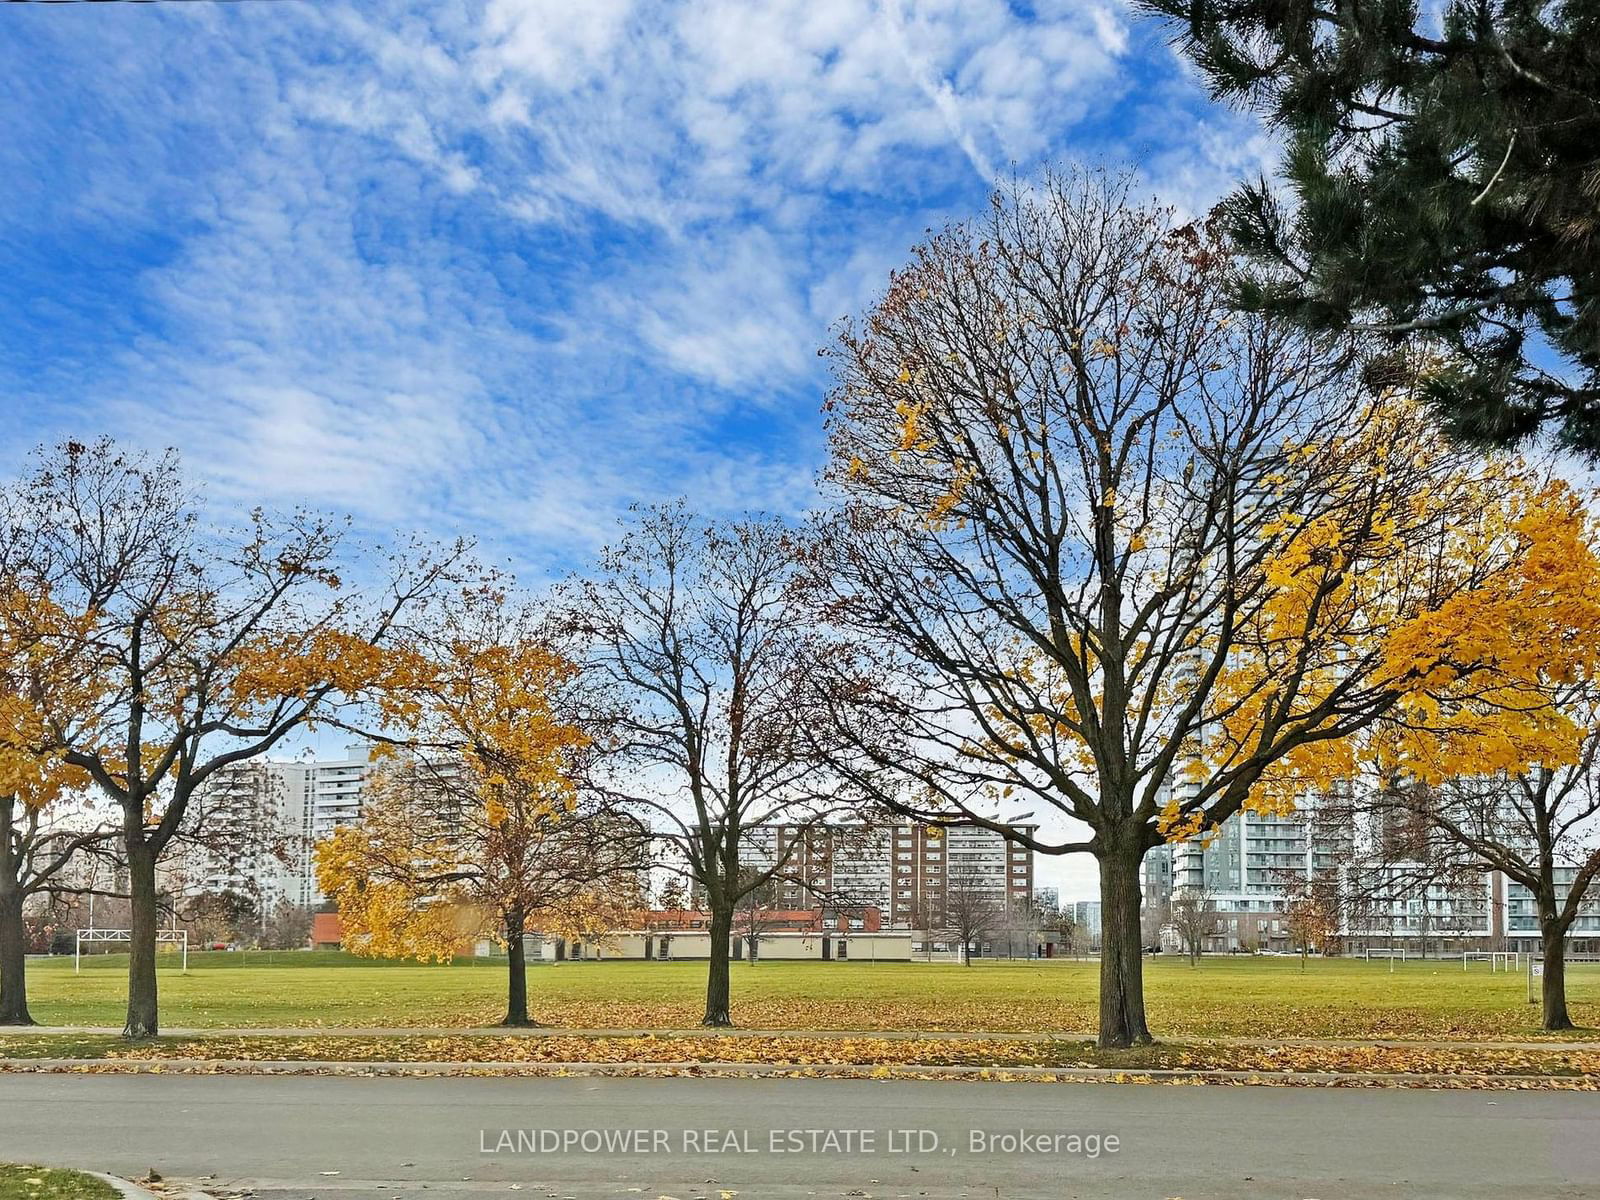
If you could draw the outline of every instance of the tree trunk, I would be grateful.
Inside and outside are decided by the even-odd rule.
[[[509,977],[508,982],[508,1008],[501,1024],[508,1027],[533,1027],[536,1023],[529,1017],[524,935],[525,931],[525,917],[519,912],[508,913],[505,919],[505,931],[507,939]]]
[[[710,923],[710,954],[705,1011],[702,1025],[714,1027],[732,1026],[730,1010],[730,941],[734,914],[713,904]]]
[[[1098,1046],[1107,1049],[1124,1048],[1153,1041],[1146,1023],[1143,991],[1139,872],[1142,850],[1135,848],[1112,848],[1099,858],[1103,926],[1100,979],[1100,1020]]]
[[[1565,982],[1565,929],[1552,914],[1548,919],[1542,917],[1543,975],[1541,980],[1542,1028],[1546,1031],[1560,1031],[1576,1028],[1568,1012]]]
[[[0,893],[0,1026],[34,1025],[27,1003],[26,980],[26,935],[23,920],[23,898],[19,889],[7,886]]]
[[[156,970],[157,935],[159,920],[155,872],[156,863],[153,849],[141,842],[127,846],[131,909],[130,956],[127,1013],[124,1037],[134,1039],[155,1037],[158,1033],[158,992]]]

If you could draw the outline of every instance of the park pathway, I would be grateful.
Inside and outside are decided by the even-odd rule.
[[[431,1038],[450,1037],[552,1038],[559,1037],[724,1037],[917,1040],[953,1040],[977,1042],[1039,1043],[1094,1041],[1094,1032],[977,1032],[953,1030],[832,1030],[681,1027],[677,1028],[594,1028],[543,1026],[534,1028],[415,1026],[342,1027],[292,1026],[284,1027],[175,1027],[162,1030],[164,1039],[282,1037]],[[1600,1040],[1565,1036],[1533,1040],[1351,1038],[1175,1036],[1164,1040],[1173,1044],[1252,1047],[1296,1046],[1337,1048],[1370,1047],[1405,1049],[1460,1049],[1574,1051],[1600,1051]],[[87,1026],[0,1027],[0,1036],[117,1036],[121,1027]]]

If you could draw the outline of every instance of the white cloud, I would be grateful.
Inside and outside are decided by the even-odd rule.
[[[814,324],[799,292],[796,267],[776,238],[764,230],[755,227],[715,241],[690,242],[677,249],[686,269],[666,274],[651,269],[650,280],[622,313],[622,325],[634,324],[643,338],[679,372],[731,389],[764,378],[782,385],[806,372],[814,351]]]
[[[786,0],[757,6],[735,0],[705,0],[629,11],[619,4],[596,5],[576,17],[539,0],[491,0],[486,38],[472,50],[475,74],[498,118],[524,121],[536,136],[541,162],[528,181],[535,198],[530,211],[557,216],[556,200],[678,230],[687,222],[780,210],[794,192],[854,190],[915,196],[950,184],[950,161],[901,163],[897,154],[926,155],[957,145],[988,184],[999,161],[1034,156],[1061,132],[1061,116],[1073,114],[1115,74],[1117,18],[1102,9],[1068,6],[1042,23],[1025,25],[1002,0],[910,5],[897,0]]]
[[[425,5],[375,16],[356,7],[298,6],[166,19],[157,46],[116,44],[124,76],[76,81],[129,128],[86,131],[102,160],[64,204],[164,226],[176,244],[137,277],[135,298],[155,316],[135,343],[113,348],[84,380],[82,411],[141,441],[174,443],[230,498],[349,507],[366,522],[482,532],[545,565],[590,547],[628,501],[688,493],[705,508],[803,510],[820,449],[818,348],[834,320],[863,306],[924,227],[977,209],[994,174],[1068,154],[1079,139],[1115,141],[1098,120],[1128,90],[1129,19],[1119,8],[1074,0],[1040,0],[1030,22],[1003,0],[691,0],[665,5],[613,0],[490,0],[471,8]],[[1257,152],[1227,117],[1209,123],[1167,113],[1149,162],[1157,187],[1193,197]]]
[[[213,183],[208,231],[191,238],[175,261],[145,273],[143,288],[179,336],[146,336],[120,358],[116,394],[106,399],[107,414],[124,430],[186,448],[193,464],[229,495],[336,504],[391,523],[430,509],[439,479],[477,451],[470,413],[492,383],[472,347],[492,343],[498,356],[514,350],[520,339],[491,309],[479,307],[444,263],[372,260],[364,256],[338,184],[312,164],[269,154],[252,159],[243,170]]]
[[[563,0],[490,0],[484,20],[485,31],[504,59],[530,80],[557,88],[568,89],[588,83],[604,71],[613,50],[623,34],[633,6],[630,0],[591,0],[575,5]]]

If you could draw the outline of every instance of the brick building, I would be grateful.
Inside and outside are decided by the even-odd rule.
[[[1030,904],[1034,890],[1033,852],[991,830],[972,827],[936,828],[906,822],[882,825],[814,828],[780,825],[753,831],[746,859],[753,864],[767,864],[789,854],[775,902],[790,909],[877,909],[891,928],[927,928],[943,926],[947,896],[953,888],[973,889],[998,908]],[[1037,826],[1017,825],[1017,831],[1032,834]]]

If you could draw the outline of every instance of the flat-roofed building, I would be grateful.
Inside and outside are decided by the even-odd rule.
[[[1001,909],[1031,902],[1034,890],[1034,852],[996,831],[979,827],[932,827],[909,821],[874,825],[817,827],[778,825],[752,831],[746,858],[754,865],[767,865],[785,858],[775,902],[784,907],[877,908],[891,927],[927,929],[944,925],[947,895],[952,886],[972,889]],[[1037,826],[1013,825],[1017,832],[1031,836]]]

